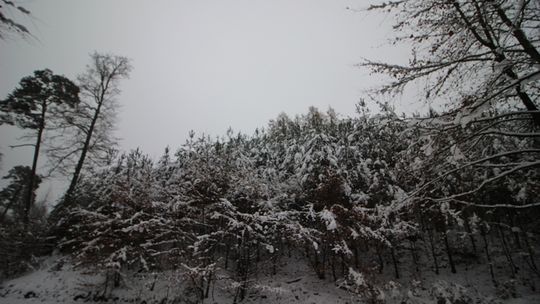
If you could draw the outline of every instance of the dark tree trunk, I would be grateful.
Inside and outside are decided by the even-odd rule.
[[[435,272],[438,276],[439,272],[439,268],[438,261],[437,257],[435,244],[434,242],[433,229],[431,229],[429,230],[429,234],[430,246],[432,255],[434,262]]]
[[[413,261],[415,266],[415,270],[417,273],[420,272],[418,261],[418,256],[416,252],[416,242],[414,241],[410,241],[411,246],[411,250]]]
[[[92,118],[90,126],[89,126],[85,141],[82,148],[80,157],[78,161],[72,178],[68,189],[65,196],[64,201],[67,206],[71,205],[71,197],[79,180],[80,175],[83,167],[90,144],[97,121],[99,119],[102,105],[103,105],[105,93],[105,88],[101,94],[97,107]]]
[[[477,255],[477,248],[475,239],[471,229],[469,221],[465,218],[464,220],[465,224],[465,226],[473,251],[474,254]]]
[[[378,259],[379,269],[379,274],[382,274],[384,269],[384,261],[382,255],[381,250],[379,246],[376,246],[376,251]]]
[[[358,269],[359,267],[359,255],[358,248],[355,243],[353,247],[354,262],[355,268]]]
[[[487,232],[483,226],[481,226],[480,229],[481,234],[484,244],[484,249],[486,256],[487,261],[489,266],[490,274],[490,275],[495,286],[497,286],[497,282],[495,278],[492,260],[491,257],[489,250],[488,241],[486,236]]]
[[[273,253],[272,258],[272,274],[275,275],[277,274],[277,254],[275,253]]]
[[[502,243],[504,252],[511,270],[512,275],[512,279],[516,277],[517,269],[514,262],[513,261],[510,250],[509,250],[505,235],[500,223],[497,226]]]
[[[535,257],[534,252],[528,238],[526,231],[524,231],[523,227],[520,227],[523,234],[523,239],[527,248],[528,255],[530,262],[530,266],[535,273],[540,277],[540,273],[535,261]]]
[[[326,269],[328,254],[327,249],[327,245],[325,244],[324,243],[322,253],[322,257],[321,270],[320,270],[322,275],[322,279],[325,279],[326,277]]]
[[[341,267],[341,272],[342,276],[344,276],[346,271],[346,263],[345,256],[342,252],[340,255]]]
[[[230,247],[226,242],[225,247],[226,245],[225,254],[225,260],[224,269],[227,270],[228,266],[230,250],[231,245]]]
[[[451,249],[449,244],[447,232],[445,230],[444,235],[444,241],[447,254],[452,273],[457,273],[456,268],[454,263],[452,254]]]
[[[399,279],[400,277],[399,273],[397,257],[396,256],[394,246],[391,246],[390,248],[392,260],[394,268],[395,275],[396,279]]]
[[[259,240],[257,240],[256,243],[256,263],[259,263],[260,261],[260,249]]]
[[[26,228],[28,228],[29,220],[29,215],[32,203],[34,199],[34,195],[35,178],[40,149],[42,139],[42,135],[45,127],[45,120],[47,108],[46,102],[42,102],[41,109],[41,120],[38,129],[37,137],[34,152],[33,159],[31,171],[29,178],[28,187],[26,194],[25,201],[25,207],[24,224]]]
[[[204,298],[208,298],[209,296],[210,287],[212,280],[213,273],[211,272],[210,272],[207,278],[207,283],[205,292],[204,297]]]
[[[332,254],[331,259],[330,257],[330,262],[331,266],[332,274],[334,282],[337,281],[336,267],[335,264],[335,255]]]

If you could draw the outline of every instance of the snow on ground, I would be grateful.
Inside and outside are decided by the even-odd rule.
[[[460,297],[468,301],[455,303],[507,303],[511,304],[530,303],[540,303],[540,293],[517,283],[514,295],[508,294],[509,299],[502,299],[498,296],[484,268],[478,267],[466,271],[462,269],[456,274],[447,273],[445,268],[438,277],[430,271],[419,274],[405,273],[403,280],[393,280],[390,273],[377,280],[391,282],[377,285],[378,290],[383,292],[376,297],[389,303],[401,303],[404,299],[411,303],[436,303],[436,296],[456,299]],[[56,303],[78,303],[101,302],[105,299],[99,297],[102,293],[105,279],[103,275],[83,270],[76,270],[66,257],[53,256],[44,261],[41,268],[22,276],[0,284],[0,304],[39,303],[45,304]],[[268,270],[258,272],[252,277],[256,283],[251,286],[249,294],[243,302],[248,304],[289,303],[322,304],[327,303],[348,304],[368,302],[357,295],[338,287],[339,284],[330,279],[320,280],[302,259],[293,257],[284,260],[276,275],[271,275]],[[153,274],[136,274],[124,279],[121,287],[114,289],[107,303],[195,303],[186,301],[190,298],[185,289],[186,284],[182,271],[170,271]],[[228,279],[222,279],[211,289],[209,297],[203,303],[233,303],[234,291],[225,289]],[[219,276],[225,278],[225,274]]]
[[[305,262],[305,260],[294,257],[288,259],[284,259],[280,268],[274,276],[269,273],[260,274],[257,279],[261,292],[257,294],[253,294],[246,299],[246,303],[317,303],[338,303],[343,304],[362,303],[358,297],[344,290],[338,288],[332,280],[320,280]]]

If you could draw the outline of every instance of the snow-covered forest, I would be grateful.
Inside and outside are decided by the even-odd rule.
[[[359,67],[391,78],[356,104],[356,114],[348,116],[312,107],[300,115],[281,114],[249,134],[226,129],[220,137],[191,131],[185,143],[172,142],[156,160],[141,150],[118,151],[112,134],[122,85],[133,68],[128,58],[94,52],[86,71],[73,81],[44,69],[22,79],[18,87],[0,103],[1,122],[27,130],[34,147],[33,167],[15,166],[4,179],[9,183],[0,193],[0,303],[50,302],[179,303],[531,303],[540,302],[540,234],[540,111],[537,106],[540,93],[540,8],[538,2],[505,0],[425,1],[413,0],[373,4],[366,11],[383,11],[395,18],[396,42],[412,44],[414,53],[407,66],[369,60],[359,63]],[[65,193],[50,210],[36,200],[35,192],[44,178],[36,170],[40,155],[46,155],[50,170],[63,173],[70,181]],[[413,116],[397,113],[391,101],[409,83],[424,83],[423,98],[432,106]],[[2,31],[29,33],[2,18]]]

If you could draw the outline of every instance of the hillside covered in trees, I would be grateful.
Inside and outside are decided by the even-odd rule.
[[[0,102],[0,123],[24,129],[33,151],[32,166],[15,166],[4,178],[8,184],[0,193],[0,302],[13,303],[37,302],[194,303],[533,303],[540,301],[540,157],[540,109],[540,72],[539,5],[533,1],[487,0],[454,1],[414,0],[373,4],[367,11],[383,11],[393,16],[399,36],[392,42],[413,44],[413,55],[407,66],[364,60],[359,67],[392,79],[356,105],[356,114],[342,117],[331,108],[323,111],[311,106],[306,113],[294,116],[283,113],[250,134],[228,130],[216,137],[191,131],[185,143],[172,142],[156,160],[140,149],[119,152],[114,133],[121,83],[133,71],[129,58],[94,52],[86,69],[74,82],[46,68],[22,79],[16,89]],[[46,176],[39,174],[39,162],[45,159],[49,170],[69,178],[67,190],[50,210],[36,201],[36,191]],[[392,100],[410,84],[425,83],[422,98],[431,106],[423,113],[408,115],[396,113]],[[5,29],[21,32],[18,22],[0,19]]]
[[[536,290],[538,282],[537,255],[538,208],[534,208],[538,171],[533,167],[515,175],[505,173],[504,164],[490,157],[480,161],[470,161],[461,151],[462,147],[453,143],[448,149],[435,153],[432,148],[452,140],[447,133],[442,139],[428,134],[412,120],[405,120],[388,111],[373,115],[360,106],[358,118],[341,118],[331,110],[325,113],[312,108],[307,114],[290,119],[284,113],[251,136],[230,132],[218,139],[190,134],[190,140],[174,153],[167,148],[162,157],[154,161],[139,150],[115,156],[106,164],[87,173],[75,189],[72,198],[78,204],[67,210],[56,213],[48,225],[60,252],[72,256],[74,264],[105,274],[106,283],[98,289],[108,295],[129,275],[181,269],[196,299],[205,300],[214,284],[223,284],[234,291],[234,301],[240,301],[257,290],[259,273],[277,274],[292,257],[301,257],[319,279],[332,282],[368,301],[379,301],[385,291],[380,279],[421,278],[424,273],[461,273],[477,267],[484,271],[491,285],[506,297],[514,297],[519,289]],[[526,156],[535,141],[528,139],[506,141],[489,136],[490,155],[508,155],[525,166],[529,162],[513,158],[509,152],[517,146]],[[4,237],[10,230],[12,224],[3,226]]]

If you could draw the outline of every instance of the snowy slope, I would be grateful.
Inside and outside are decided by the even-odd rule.
[[[383,303],[437,303],[436,298],[445,297],[449,299],[465,299],[465,302],[452,303],[540,303],[540,293],[518,286],[515,298],[501,299],[493,287],[483,269],[473,269],[459,274],[442,273],[439,277],[429,273],[424,273],[413,278],[409,275],[398,281],[394,281],[385,275],[380,281],[385,283],[375,287],[381,292],[376,300]],[[71,303],[104,302],[106,298],[101,298],[104,276],[87,271],[74,269],[68,258],[55,256],[44,261],[41,268],[18,278],[3,282],[0,288],[0,303],[12,304],[27,303]],[[340,282],[318,279],[310,268],[301,260],[293,257],[283,261],[282,267],[275,276],[261,271],[254,276],[250,292],[243,303],[308,303],[312,304],[335,303],[340,304],[351,303],[369,303],[367,299],[338,287]],[[122,286],[113,290],[108,296],[107,303],[195,303],[196,299],[189,295],[182,271],[150,274],[134,274],[124,278]],[[229,284],[226,274],[219,274],[219,280],[203,303],[233,303],[234,291],[226,288]]]

